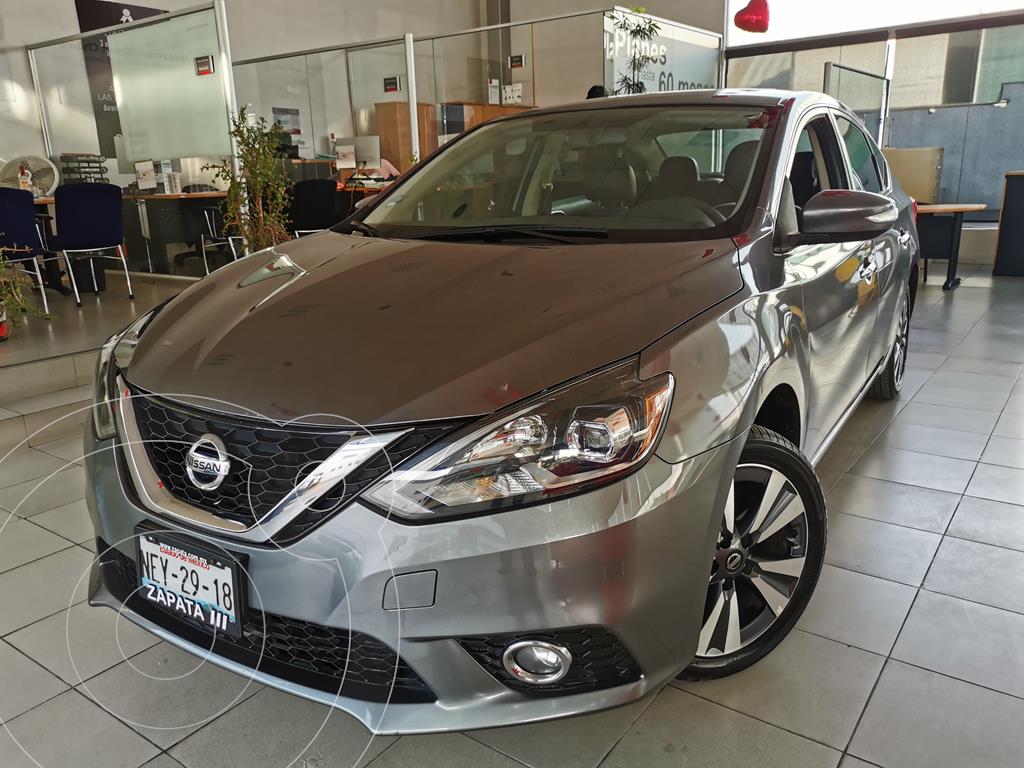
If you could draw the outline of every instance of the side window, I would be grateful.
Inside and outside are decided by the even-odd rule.
[[[861,129],[846,117],[836,115],[836,122],[848,156],[852,173],[851,182],[854,188],[872,192],[881,192],[884,187],[882,179],[871,144]]]
[[[844,184],[840,169],[842,162],[830,120],[821,116],[809,122],[801,131],[789,174],[789,178],[795,204],[799,211],[816,194],[824,189],[841,188]]]

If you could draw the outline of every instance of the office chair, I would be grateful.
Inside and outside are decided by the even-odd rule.
[[[336,224],[339,219],[335,210],[337,183],[332,179],[310,179],[295,183],[292,190],[291,219],[293,229],[296,239],[303,235],[322,231]]]
[[[36,218],[33,196],[30,191],[14,188],[0,187],[0,244],[17,250],[28,248],[30,252],[9,254],[5,257],[20,271],[35,276],[41,297],[44,313],[49,314],[48,304],[39,258],[44,253]],[[26,268],[29,262],[33,269]]]
[[[134,297],[123,246],[122,196],[120,186],[103,183],[79,183],[58,186],[54,193],[57,230],[55,241],[48,244],[51,250],[61,252],[65,257],[77,307],[82,305],[69,254],[95,254],[89,257],[89,262],[94,292],[99,295],[95,269],[95,258],[119,260],[124,268],[129,299]],[[95,255],[110,250],[116,251],[117,255]]]
[[[227,245],[230,251],[233,260],[237,261],[238,257],[234,241],[243,239],[239,236],[229,236],[224,233],[224,218],[222,209],[217,206],[209,206],[201,209],[203,217],[203,228],[200,232],[200,250],[206,274],[210,274],[206,250],[207,246],[216,247]]]

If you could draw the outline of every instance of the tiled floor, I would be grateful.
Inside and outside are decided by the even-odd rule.
[[[22,450],[0,465],[0,508],[17,510],[0,533],[0,682],[0,767],[231,768],[238,766],[322,768],[372,764],[373,768],[422,766],[624,768],[659,766],[882,768],[1004,767],[1024,765],[1024,505],[1024,287],[1024,282],[974,274],[955,293],[943,294],[935,280],[919,293],[906,391],[896,402],[865,402],[818,468],[830,505],[830,543],[819,587],[797,630],[767,659],[733,678],[700,684],[673,684],[646,701],[590,716],[529,726],[436,736],[371,738],[353,719],[205,665],[202,674],[189,674],[200,663],[104,611],[83,604],[90,535],[74,439]],[[49,477],[26,501],[24,495]]]

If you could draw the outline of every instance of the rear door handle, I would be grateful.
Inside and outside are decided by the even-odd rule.
[[[912,240],[910,232],[905,228],[899,228],[899,242],[901,246],[908,246]]]

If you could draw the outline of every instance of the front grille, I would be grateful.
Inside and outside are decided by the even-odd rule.
[[[549,631],[465,637],[458,639],[463,648],[494,677],[510,688],[526,693],[537,694],[557,694],[580,693],[613,687],[637,681],[641,676],[640,668],[628,650],[612,632],[602,627],[577,627]],[[525,639],[541,640],[567,647],[574,658],[569,672],[562,680],[550,685],[530,685],[514,677],[503,667],[502,658],[504,650],[513,643]]]
[[[389,647],[375,638],[359,632],[329,627],[255,610],[251,607],[246,610],[241,639],[219,634],[213,636],[212,649],[214,653],[278,678],[330,693],[373,702],[412,703],[434,702],[437,698],[423,680]],[[140,616],[198,646],[208,649],[211,645],[211,631],[162,610],[136,593],[137,575],[135,560],[97,539],[104,582],[113,595]]]
[[[134,389],[132,393],[138,429],[154,471],[175,498],[230,521],[252,527],[272,510],[309,473],[355,434],[350,430],[273,422],[213,412],[177,403]],[[434,422],[410,427],[410,431],[360,467],[303,512],[274,538],[277,544],[290,543],[319,525],[387,472],[454,427],[456,422]],[[222,440],[233,463],[228,475],[215,490],[203,490],[192,484],[186,473],[186,457],[191,446],[204,434],[214,434]]]

